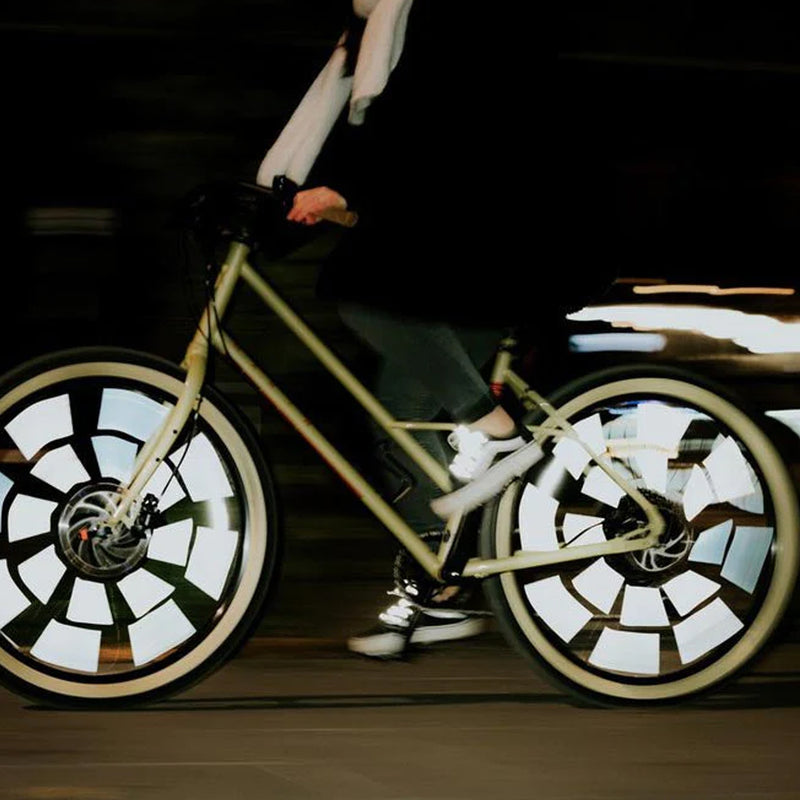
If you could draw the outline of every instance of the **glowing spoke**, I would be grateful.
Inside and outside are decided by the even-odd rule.
[[[97,429],[123,432],[141,441],[145,441],[167,415],[172,406],[168,404],[163,404],[134,391],[108,388],[103,390]]]
[[[18,568],[20,578],[35,596],[44,604],[48,602],[52,594],[66,570],[66,566],[58,557],[53,546],[51,545],[20,564]]]
[[[603,527],[604,519],[599,517],[568,512],[564,516],[562,527],[564,540],[568,546],[580,546],[604,542],[606,538]]]
[[[589,663],[601,668],[623,673],[639,675],[658,675],[660,664],[660,636],[656,633],[641,633],[604,628],[589,659]]]
[[[702,469],[696,464],[692,467],[692,471],[684,491],[683,502],[683,508],[686,518],[690,521],[696,517],[703,509],[714,502],[714,496],[711,488]]]
[[[136,444],[115,436],[102,435],[93,437],[92,442],[99,468],[101,477],[106,478],[113,478],[124,484],[130,481],[137,450]]]
[[[233,491],[219,456],[205,435],[200,435],[192,438],[187,451],[185,446],[169,456],[175,465],[180,463],[180,474],[184,481],[191,499],[196,502],[232,496]]]
[[[688,570],[666,582],[662,588],[680,615],[684,616],[701,603],[713,595],[720,588],[720,584],[707,578],[692,570]]]
[[[526,596],[531,606],[541,619],[548,626],[565,642],[571,641],[593,616],[564,586],[559,576],[555,576],[527,584],[524,586]]]
[[[727,520],[701,532],[694,543],[688,561],[720,565],[722,563],[726,546],[733,528],[733,520]]]
[[[25,495],[18,495],[11,504],[8,515],[8,538],[10,542],[14,542],[51,531],[51,516],[57,507],[56,503],[38,498]]]
[[[164,511],[185,497],[185,493],[178,479],[174,474],[172,469],[165,463],[161,463],[144,489],[144,494],[152,494],[159,499],[158,509]]]
[[[673,629],[682,664],[687,664],[704,655],[733,636],[743,628],[743,624],[719,597],[707,606],[677,625]]]
[[[638,587],[628,585],[625,590],[620,620],[621,624],[630,627],[664,627],[670,625],[659,588],[649,587]]]
[[[639,405],[637,409],[637,438],[640,443],[645,443],[666,453],[677,453],[680,442],[686,431],[691,421],[691,415],[684,410],[678,409],[655,402],[647,402]]]
[[[67,619],[74,622],[90,624],[109,625],[114,624],[104,584],[76,578],[66,615]]]
[[[751,594],[757,583],[773,540],[773,529],[769,527],[760,527],[738,526],[721,572],[721,577],[727,580]]]
[[[118,587],[133,613],[137,617],[141,617],[172,594],[175,587],[145,569],[139,569],[121,579],[118,583]]]
[[[527,484],[524,489],[520,503],[519,512],[519,524],[522,550],[541,551],[551,551],[559,548],[556,535],[555,520],[558,502],[533,484]]]
[[[617,507],[621,499],[625,494],[624,490],[615,482],[610,478],[606,472],[596,465],[590,469],[584,481],[582,488],[584,494],[612,507]]]
[[[215,600],[220,598],[231,566],[235,557],[238,543],[238,532],[227,530],[215,530],[198,526],[197,534],[185,574],[185,578]]]
[[[15,583],[10,574],[5,560],[0,560],[0,630],[30,605],[30,601]]]
[[[632,462],[644,481],[647,488],[662,493],[666,493],[668,469],[668,453],[652,450],[645,450],[632,455]]]
[[[51,619],[47,626],[31,650],[31,654],[39,660],[59,667],[91,673],[97,672],[99,662],[101,631],[65,625]]]
[[[752,494],[755,488],[751,478],[747,462],[732,437],[723,437],[715,446],[713,450],[703,461],[718,501],[723,502]]]
[[[25,409],[6,425],[6,430],[26,460],[30,460],[47,443],[72,435],[73,429],[69,399],[67,395],[60,396],[40,401]]]
[[[599,558],[590,566],[577,575],[572,582],[575,589],[587,600],[606,614],[610,612],[622,586],[624,581],[623,577],[606,563],[604,559]]]
[[[71,446],[66,445],[49,452],[43,456],[31,470],[31,474],[43,481],[65,493],[77,484],[87,482],[91,478]]]
[[[181,566],[186,565],[193,528],[193,520],[188,518],[166,525],[162,526],[153,530],[149,543],[147,553],[149,558],[156,560]]]
[[[580,476],[591,458],[587,449],[579,442],[584,442],[589,449],[597,455],[603,454],[606,448],[599,414],[593,416],[575,423],[572,427],[577,434],[579,441],[566,434],[553,449],[553,455],[570,474],[576,479]]]
[[[170,600],[159,608],[129,626],[128,630],[134,664],[138,666],[145,664],[184,642],[195,632],[195,628],[173,601]]]
[[[0,518],[1,516],[4,503],[9,491],[13,486],[13,482],[8,477],[1,473],[0,474]]]

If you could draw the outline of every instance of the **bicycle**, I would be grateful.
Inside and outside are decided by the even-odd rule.
[[[669,367],[623,366],[587,375],[544,398],[514,370],[514,338],[500,342],[490,378],[495,389],[510,392],[522,409],[532,442],[469,485],[455,486],[446,468],[431,458],[412,437],[415,429],[454,425],[394,419],[249,262],[248,257],[286,213],[279,192],[245,183],[196,193],[187,207],[186,226],[226,249],[209,299],[180,366],[148,353],[112,348],[77,348],[28,361],[0,379],[0,522],[0,681],[22,695],[48,704],[110,707],[152,702],[190,687],[229,659],[248,638],[266,606],[280,557],[282,536],[275,512],[275,486],[260,444],[244,417],[206,380],[210,353],[219,351],[249,379],[379,519],[430,583],[482,583],[499,628],[511,644],[561,690],[603,705],[645,705],[679,701],[716,688],[746,667],[768,644],[786,612],[798,571],[798,503],[794,483],[763,419],[709,379]],[[324,437],[221,326],[239,282],[248,285],[439,488],[443,535],[434,548],[399,517],[391,503]],[[463,535],[477,521],[478,537]]]

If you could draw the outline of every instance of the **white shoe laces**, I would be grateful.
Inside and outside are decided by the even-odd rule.
[[[464,481],[472,479],[485,447],[489,440],[487,436],[482,431],[472,430],[463,425],[459,425],[448,435],[448,443],[457,452],[449,466],[450,472],[456,477]]]
[[[520,435],[507,439],[492,439],[481,431],[469,429],[466,425],[458,425],[448,437],[448,443],[457,453],[449,467],[451,473],[460,480],[465,482],[473,480],[478,477],[490,467],[497,456],[515,451],[526,443]]]
[[[396,603],[390,606],[379,614],[379,619],[386,624],[395,627],[407,627],[410,623],[410,619],[414,612],[414,604],[404,598],[400,598]]]

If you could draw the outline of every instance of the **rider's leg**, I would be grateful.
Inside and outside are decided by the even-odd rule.
[[[382,357],[375,392],[385,407],[399,420],[432,420],[439,416],[471,423],[489,434],[503,436],[515,433],[514,422],[492,395],[480,370],[493,354],[502,332],[494,329],[456,329],[450,326],[408,319],[358,306],[348,306],[341,309],[343,320]],[[435,591],[421,611],[408,596],[399,598],[379,615],[379,625],[362,635],[353,637],[347,642],[351,650],[368,655],[387,657],[403,653],[408,635],[412,642],[430,642],[471,636],[485,629],[485,611],[464,609],[470,595],[454,585]],[[442,522],[430,509],[430,501],[439,491],[421,470],[375,426],[375,433],[382,439],[391,459],[410,475],[415,487],[396,502],[397,511],[421,534],[439,530]],[[427,450],[445,465],[452,457],[452,452],[441,432],[419,431],[414,434]],[[416,628],[410,631],[407,622],[415,617]],[[397,477],[389,470],[387,474],[390,480]]]

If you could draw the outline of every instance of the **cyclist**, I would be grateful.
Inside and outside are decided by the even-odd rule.
[[[436,432],[419,433],[420,442],[461,481],[469,481],[499,457],[520,447],[526,439],[513,418],[491,393],[481,369],[494,352],[504,328],[523,321],[529,308],[527,290],[533,285],[519,225],[510,236],[520,175],[528,175],[534,159],[527,127],[505,118],[517,98],[528,52],[516,38],[514,26],[457,0],[355,0],[348,28],[329,61],[262,162],[257,180],[266,186],[283,176],[300,185],[287,219],[307,226],[318,223],[324,210],[352,208],[359,213],[359,224],[344,234],[322,268],[319,286],[322,296],[338,301],[342,319],[383,358],[375,393],[395,418],[432,419],[444,415],[463,424],[444,441]],[[394,589],[395,602],[379,614],[378,626],[348,640],[349,649],[368,656],[390,657],[402,654],[408,643],[424,643],[471,636],[486,629],[485,613],[464,607],[469,594],[451,586],[439,591],[421,609],[406,585]],[[398,510],[417,532],[434,536],[441,522],[428,505],[438,491],[428,478],[406,462],[417,487],[398,503]],[[504,45],[502,59],[494,47]]]

